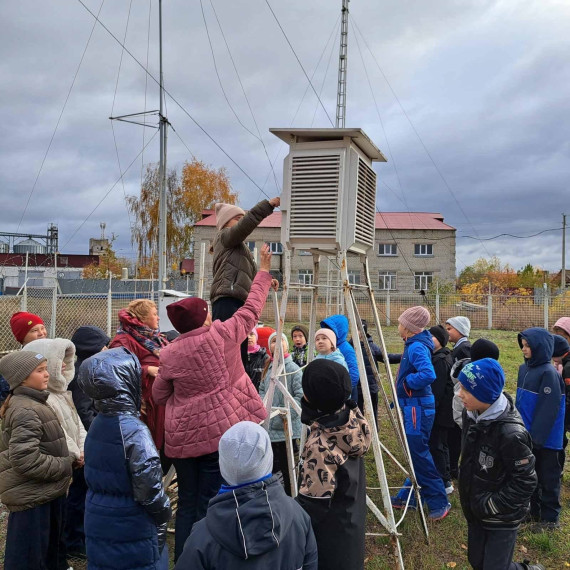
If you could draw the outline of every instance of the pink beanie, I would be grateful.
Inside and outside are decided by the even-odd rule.
[[[216,226],[219,231],[233,218],[239,215],[245,215],[244,210],[239,207],[235,205],[222,203],[217,203],[215,206],[216,222]]]
[[[324,335],[331,341],[333,348],[333,350],[336,350],[337,346],[337,339],[335,334],[331,329],[327,328],[320,328],[315,334],[315,340],[318,335]]]
[[[415,306],[405,310],[398,319],[398,322],[410,332],[415,334],[420,332],[430,323],[430,313],[425,307],[419,306]]]
[[[570,317],[561,317],[561,318],[557,320],[555,324],[553,325],[555,328],[559,328],[563,330],[569,335],[570,335]]]

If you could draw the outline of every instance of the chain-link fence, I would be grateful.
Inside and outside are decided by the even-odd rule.
[[[158,302],[157,282],[134,280],[128,285],[120,281],[99,281],[96,291],[86,292],[87,284],[83,284],[80,291],[73,293],[61,293],[61,288],[24,288],[19,296],[0,296],[0,352],[20,348],[10,331],[9,320],[14,312],[24,310],[40,315],[44,321],[50,337],[70,338],[78,327],[84,325],[96,325],[113,335],[118,325],[118,311],[135,298],[150,298]],[[426,306],[432,315],[432,322],[444,322],[452,316],[462,315],[469,318],[474,329],[522,330],[534,326],[550,328],[559,317],[570,316],[570,290],[556,295],[543,294],[526,296],[435,294],[376,292],[374,297],[382,325],[396,325],[398,316],[407,308],[416,305]],[[299,289],[292,288],[289,293],[286,322],[309,322],[313,291],[307,288]],[[321,320],[332,314],[345,312],[342,292],[335,288],[319,289],[316,307],[316,320]],[[373,321],[372,309],[365,290],[355,287],[354,293],[361,317]],[[275,323],[275,310],[270,296],[262,312],[261,320],[271,326]],[[182,280],[177,287],[179,291],[197,294],[198,283]],[[204,296],[208,299],[209,281],[204,286]],[[101,287],[104,282],[108,289]]]

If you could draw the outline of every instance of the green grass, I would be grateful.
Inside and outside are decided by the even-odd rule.
[[[444,520],[428,524],[430,537],[427,545],[421,527],[418,513],[409,513],[399,528],[402,534],[400,541],[407,570],[437,570],[445,568],[468,569],[467,552],[467,525],[462,513],[457,491],[450,496],[452,510]],[[528,527],[522,527],[519,533],[514,558],[515,562],[526,559],[543,564],[547,569],[570,567],[570,513],[568,509],[570,501],[570,470],[567,464],[564,475],[561,501],[563,506],[560,530],[533,534]],[[471,342],[479,338],[486,338],[496,343],[500,349],[500,361],[506,373],[506,391],[515,396],[518,368],[523,360],[517,340],[517,333],[512,332],[483,330],[472,332]],[[367,557],[366,570],[387,570],[396,567],[388,538],[367,538]],[[380,440],[398,457],[402,456],[396,452],[395,440],[390,427],[385,409],[380,398],[379,405]],[[388,352],[401,352],[403,345],[394,327],[382,328]],[[389,486],[397,486],[403,479],[390,459],[384,458]],[[368,487],[378,486],[373,454],[369,452],[366,458]],[[383,532],[371,513],[368,518],[368,532]],[[380,505],[380,492],[369,492],[370,496]],[[371,331],[376,342],[378,339],[375,331]],[[392,366],[395,377],[397,367]]]
[[[428,523],[430,536],[428,545],[423,534],[418,513],[409,513],[399,528],[401,534],[400,541],[407,570],[437,570],[451,568],[458,570],[470,569],[467,559],[467,526],[460,507],[458,495],[456,491],[450,497],[453,509],[443,521]],[[514,557],[515,561],[529,560],[542,563],[548,570],[570,567],[570,470],[567,464],[562,487],[562,502],[561,529],[547,533],[532,534],[527,527],[523,527],[519,533]],[[500,361],[506,373],[507,382],[506,388],[511,394],[515,393],[518,368],[523,361],[515,332],[485,331],[473,331],[471,341],[482,337],[490,339],[498,345],[501,353]],[[392,570],[395,566],[392,547],[387,537],[366,537],[366,570]],[[380,399],[379,409],[381,441],[398,457],[395,439],[391,432],[384,407]],[[394,327],[383,328],[388,352],[400,352],[403,346]],[[398,486],[403,479],[389,458],[384,457],[389,486]],[[367,483],[369,487],[378,487],[373,455],[370,451],[366,457]],[[2,560],[7,516],[0,506],[0,558]],[[369,511],[367,526],[367,532],[383,532],[382,528]],[[379,491],[368,491],[371,497],[380,507],[381,499]],[[168,535],[171,558],[174,546],[173,535]],[[86,566],[74,560],[73,565],[77,570]],[[371,330],[376,342],[378,336]],[[393,366],[394,376],[397,367]],[[287,324],[285,330],[291,330]]]

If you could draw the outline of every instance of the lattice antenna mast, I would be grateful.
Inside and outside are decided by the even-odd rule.
[[[350,0],[342,0],[342,12],[340,40],[339,63],[338,80],[337,97],[336,128],[345,128],[346,106],[346,93],[347,71],[348,25],[349,10],[348,5]]]
[[[158,271],[159,289],[165,289],[167,276],[167,189],[166,185],[167,149],[167,132],[168,120],[165,115],[164,94],[164,89],[162,47],[162,0],[159,0],[159,31],[160,91],[159,124],[160,134],[160,156],[159,171],[160,183],[159,206],[159,233],[158,256]]]

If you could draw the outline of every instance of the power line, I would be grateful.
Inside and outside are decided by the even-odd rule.
[[[76,229],[71,236],[67,241],[62,247],[62,249],[66,247],[87,221],[91,216],[108,196],[115,187],[123,178],[125,174],[129,171],[131,167],[138,159],[142,154],[146,148],[154,139],[154,137],[159,133],[156,131],[143,148],[130,163],[125,170],[113,184],[106,193],[103,197],[91,211],[83,221]]]
[[[236,65],[219,20],[214,8],[213,3],[210,1],[211,6],[214,13],[225,44],[231,61],[237,76],[241,89],[246,101],[258,134],[256,135],[242,122],[234,108],[230,102],[222,82],[217,65],[215,54],[211,40],[203,5],[203,1],[200,0],[200,4],[204,23],[216,74],[222,92],[227,103],[240,125],[257,140],[261,143],[273,174],[275,185],[279,193],[280,187],[265,144],[260,131],[251,106],[248,99]]]
[[[25,205],[24,210],[18,223],[17,229],[18,231],[23,220],[31,199],[36,187],[52,144],[56,134],[62,117],[69,99],[77,77],[95,29],[95,23],[94,23],[90,33],[79,63],[69,89],[59,116],[56,125],[49,142],[33,185]],[[98,21],[98,17],[101,12],[105,0],[102,0],[96,18]]]
[[[467,214],[462,207],[454,192],[436,163],[419,133],[406,111],[388,79],[384,73],[371,49],[356,22],[354,20],[354,24],[380,72],[402,112],[407,120],[440,178],[448,191],[451,195],[457,206],[477,236],[477,231]],[[482,245],[489,258],[491,255],[483,243]]]
[[[268,195],[259,185],[214,138],[186,109],[168,90],[164,89],[164,93],[168,95],[177,106],[204,134],[252,183],[256,187],[269,199]],[[82,0],[77,0],[84,8],[117,43],[122,46],[125,51],[142,70],[159,86],[159,82],[150,72],[111,31],[85,4]]]
[[[556,228],[551,228],[540,231],[536,233],[524,236],[519,235],[515,235],[508,233],[502,233],[492,237],[484,238],[466,235],[467,236],[460,236],[461,238],[466,239],[471,239],[481,241],[489,241],[497,239],[503,237],[509,237],[519,239],[526,239],[534,237],[548,232],[557,231],[561,231],[561,226]]]
[[[275,20],[283,35],[294,55],[297,61],[310,85],[317,98],[327,117],[333,128],[334,124],[328,113],[308,75],[283,28],[271,6],[268,0],[265,1]]]

